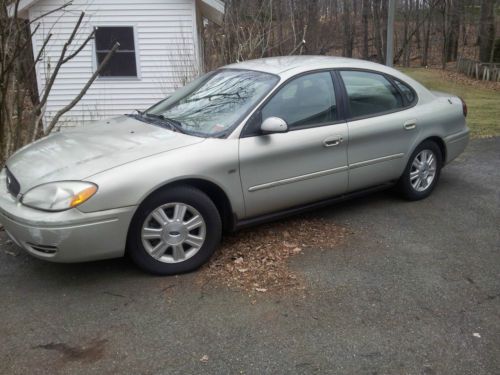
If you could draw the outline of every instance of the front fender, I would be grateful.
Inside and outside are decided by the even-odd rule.
[[[174,150],[135,161],[92,176],[85,179],[99,185],[98,192],[90,199],[78,208],[84,212],[91,212],[126,206],[137,206],[153,192],[171,183],[187,179],[199,179],[211,182],[220,187],[226,194],[235,213],[239,216],[244,216],[244,204],[239,173],[238,152],[238,139],[208,139],[204,142]]]

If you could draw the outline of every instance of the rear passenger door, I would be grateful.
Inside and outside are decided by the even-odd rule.
[[[405,157],[417,134],[418,124],[418,116],[413,105],[417,99],[414,91],[403,83],[378,72],[358,70],[342,70],[338,73],[344,86],[347,104],[349,141],[348,149],[349,181],[348,191],[353,191],[372,186],[399,178],[405,167]]]

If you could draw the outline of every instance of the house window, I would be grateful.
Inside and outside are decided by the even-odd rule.
[[[99,75],[101,77],[137,77],[136,54],[134,36],[134,31],[133,27],[121,26],[119,27],[96,27],[95,36],[97,66],[99,66],[117,41],[120,45]]]

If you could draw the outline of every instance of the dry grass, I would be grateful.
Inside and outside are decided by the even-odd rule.
[[[289,268],[288,259],[303,252],[334,248],[344,240],[348,233],[347,229],[324,219],[306,216],[260,226],[232,234],[224,238],[222,246],[208,265],[203,268],[199,274],[199,284],[211,283],[247,292],[250,296],[261,293],[283,291],[299,291],[305,289],[304,281],[301,276]]]

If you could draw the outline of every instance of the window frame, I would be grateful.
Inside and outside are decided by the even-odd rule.
[[[138,81],[142,80],[141,70],[139,65],[140,59],[139,57],[140,53],[138,43],[137,28],[137,24],[123,23],[112,24],[102,23],[103,24],[98,23],[91,26],[95,29],[100,27],[104,28],[105,27],[111,28],[116,27],[128,27],[132,28],[133,32],[134,44],[134,51],[136,67],[136,76],[101,76],[99,74],[96,80],[103,81]],[[97,55],[96,37],[94,34],[94,40],[92,44],[92,55],[93,53],[92,70],[94,74],[99,66]]]
[[[345,120],[349,122],[382,116],[403,111],[412,108],[418,104],[419,98],[417,92],[411,85],[404,81],[389,74],[375,70],[358,68],[336,68],[335,71],[340,84],[342,88],[342,95],[344,98],[344,108],[346,116]],[[355,71],[381,75],[388,80],[388,81],[394,88],[401,98],[403,105],[402,107],[369,115],[357,116],[352,116],[351,113],[349,103],[349,98],[344,81],[340,73],[343,71]],[[398,80],[406,86],[413,92],[414,96],[413,102],[409,103],[401,91],[395,83],[394,80]]]
[[[275,95],[290,82],[303,76],[318,73],[326,72],[330,74],[334,90],[335,100],[338,116],[337,120],[330,122],[316,123],[297,126],[288,129],[289,132],[306,129],[335,125],[345,123],[346,119],[345,104],[343,89],[339,84],[335,76],[335,69],[329,68],[324,69],[319,69],[302,72],[291,77],[278,84],[268,97],[257,106],[254,108],[253,112],[244,125],[239,138],[255,137],[264,135],[260,132],[260,128],[256,129],[255,130],[256,120],[259,125],[263,122],[262,115],[262,108],[266,106],[269,101],[273,99]]]

